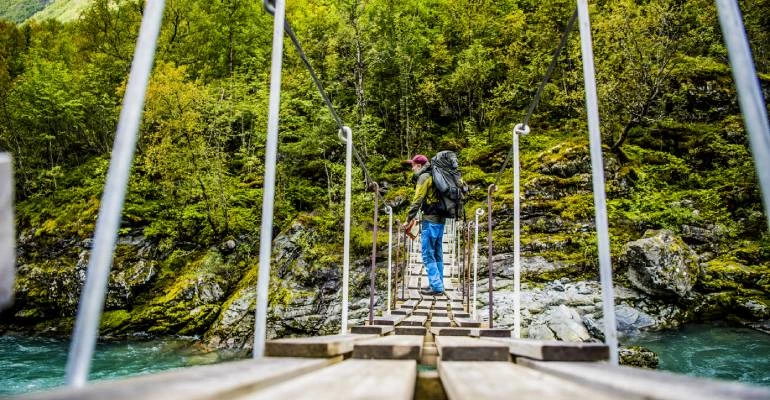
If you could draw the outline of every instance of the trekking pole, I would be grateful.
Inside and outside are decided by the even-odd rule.
[[[473,303],[472,316],[474,320],[478,319],[476,310],[477,306],[477,296],[478,264],[478,231],[479,217],[484,214],[483,209],[477,208],[475,212],[475,225],[474,248],[474,268],[473,275],[474,273],[473,282]]]
[[[497,188],[495,184],[491,184],[488,188],[487,204],[488,214],[487,212],[488,222],[488,296],[489,300],[488,304],[489,314],[489,328],[493,328],[493,262],[492,258],[493,256],[492,223],[492,218],[493,214],[492,207],[492,194]]]
[[[378,197],[379,187],[376,182],[372,182],[369,188],[374,194],[373,230],[373,240],[371,260],[370,281],[370,292],[369,315],[369,325],[373,325],[373,317],[375,285],[376,265],[377,236],[378,228]]]

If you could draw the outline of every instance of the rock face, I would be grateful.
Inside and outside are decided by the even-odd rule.
[[[698,265],[697,256],[681,239],[676,237],[671,231],[662,230],[649,233],[643,238],[626,244],[619,259],[620,266],[628,269],[628,278],[635,287],[648,294],[654,296],[684,298],[689,296],[697,280],[698,274]]]
[[[642,368],[656,369],[659,363],[659,358],[657,354],[650,350],[640,346],[632,346],[630,347],[623,347],[619,348],[619,360],[622,365],[632,366]]]

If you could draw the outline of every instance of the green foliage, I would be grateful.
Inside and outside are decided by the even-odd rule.
[[[511,146],[511,128],[523,118],[575,4],[569,1],[370,0],[298,1],[289,4],[288,17],[341,119],[353,129],[353,140],[373,179],[383,183],[385,201],[395,205],[395,218],[402,222],[412,193],[411,173],[399,162],[417,153],[432,155],[446,147],[458,151],[463,173],[472,190],[466,208],[485,207],[486,188],[495,181]],[[196,274],[238,275],[240,283],[225,285],[228,295],[240,291],[256,279],[254,262],[241,259],[226,271],[210,271],[205,260],[208,249],[234,237],[250,258],[261,222],[272,22],[259,2],[178,0],[167,3],[121,224],[121,232],[141,232],[157,244],[163,263],[157,283],[141,309],[127,310],[136,326],[160,320],[159,332],[196,331],[215,318],[219,307],[206,303],[191,316],[189,302],[178,295]],[[661,0],[595,2],[591,5],[599,91],[613,255],[649,228],[701,227],[712,232],[714,257],[737,260],[748,265],[767,265],[770,252],[758,187],[713,2]],[[33,238],[28,247],[92,235],[144,2],[106,0],[58,2],[41,15],[75,13],[75,6],[90,3],[77,19],[66,22],[32,20],[22,25],[0,22],[0,147],[14,154],[19,232]],[[579,276],[595,275],[596,249],[579,43],[574,32],[530,122],[532,134],[521,138],[522,201],[533,215],[522,228],[532,253],[576,267],[568,273]],[[341,260],[344,189],[344,146],[337,137],[337,128],[295,50],[285,42],[274,218],[275,232],[286,231],[297,219],[306,222],[318,239],[306,251],[311,268],[330,268]],[[358,259],[370,254],[373,194],[365,192],[363,171],[354,166],[352,250]],[[745,5],[747,28],[762,83],[770,81],[768,0],[752,0]],[[511,173],[504,170],[494,200],[496,220],[495,245],[505,250],[510,242]],[[277,283],[271,298],[278,304],[287,304],[295,293]],[[20,17],[36,3],[5,0]],[[119,326],[126,317],[119,309],[111,314],[105,326]],[[32,250],[21,257],[44,258],[46,253]],[[381,250],[388,239],[383,228],[377,243]],[[386,228],[387,215],[381,213],[378,227]]]

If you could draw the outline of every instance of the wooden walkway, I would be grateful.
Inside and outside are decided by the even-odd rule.
[[[618,367],[607,364],[610,349],[602,343],[573,343],[512,338],[510,329],[487,329],[482,323],[471,319],[457,290],[458,279],[453,277],[452,266],[445,268],[445,296],[421,296],[419,288],[427,286],[427,277],[420,263],[414,262],[410,264],[409,290],[389,314],[375,317],[372,325],[352,326],[349,334],[318,337],[278,339],[266,342],[266,358],[195,367],[112,382],[97,383],[82,389],[64,389],[18,397],[28,399],[200,399],[244,400],[249,399],[306,399],[310,400],[343,399],[501,399],[534,400],[557,399],[571,400],[638,399],[681,400],[700,399],[770,399],[770,389],[755,387],[629,367]]]
[[[353,326],[350,334],[318,337],[278,339],[266,342],[266,358],[190,368],[111,382],[97,383],[82,389],[67,389],[19,397],[29,399],[220,399],[226,400],[265,399],[306,399],[310,400],[341,399],[565,399],[654,399],[679,400],[702,399],[770,399],[770,390],[733,383],[728,383],[629,367],[617,367],[606,364],[610,350],[602,343],[573,343],[512,338],[509,330],[462,326],[466,318],[458,318],[452,307],[452,291],[448,290],[447,295],[440,298],[418,296],[403,300],[391,314],[377,317],[374,325]],[[416,315],[422,309],[426,315]]]

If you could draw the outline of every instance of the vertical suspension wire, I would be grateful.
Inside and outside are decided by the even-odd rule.
[[[274,20],[271,63],[271,74],[266,147],[262,210],[262,220],[260,234],[260,249],[258,269],[257,298],[255,310],[254,342],[253,347],[253,359],[264,357],[266,334],[268,294],[269,286],[272,249],[272,237],[276,171],[281,85],[285,4],[284,0],[274,0]]]
[[[12,305],[14,296],[14,288],[16,265],[14,210],[14,187],[13,164],[11,155],[7,153],[0,153],[0,311]]]
[[[389,219],[388,250],[388,264],[387,299],[387,306],[386,310],[389,315],[391,309],[392,295],[391,297],[392,287],[392,243],[393,221],[393,214],[391,206],[386,206],[386,212],[388,213]]]
[[[588,9],[587,0],[577,0],[585,87],[586,105],[589,131],[593,189],[601,283],[602,289],[605,342],[608,346],[610,351],[610,362],[614,365],[618,365],[618,356],[613,284],[609,242],[608,222],[606,206],[605,183],[600,136],[598,106],[595,77],[594,60],[590,27],[590,18]]]
[[[165,6],[165,0],[148,0],[141,24],[116,133],[112,154],[95,230],[93,251],[89,259],[86,282],[80,300],[66,368],[66,381],[69,386],[80,387],[86,383],[96,342],[112,260],[120,222],[126,190],[145,102],[145,94],[153,64],[156,46]]]
[[[488,302],[489,328],[493,328],[494,287],[493,284],[494,280],[493,269],[493,246],[492,223],[493,212],[492,203],[493,201],[492,194],[497,188],[495,184],[491,184],[488,188],[487,205],[488,233],[487,241],[488,241],[487,261],[488,269]]]
[[[349,298],[349,280],[350,258],[351,209],[352,185],[352,167],[353,149],[352,130],[345,125],[340,133],[340,135],[346,145],[345,184],[344,228],[343,251],[343,269],[341,321],[341,334],[347,334]]]
[[[370,281],[369,321],[369,325],[373,325],[374,313],[374,300],[376,288],[375,286],[376,270],[376,254],[377,246],[378,224],[378,214],[379,210],[378,201],[379,186],[376,182],[372,182],[370,188],[374,194],[373,226],[372,241],[373,241],[371,258]]]
[[[521,240],[520,229],[520,215],[521,211],[520,196],[520,165],[519,142],[519,135],[527,135],[530,131],[529,126],[522,124],[517,124],[513,131],[513,180],[514,216],[514,250],[514,333],[514,337],[521,338],[521,304],[520,300],[521,294],[520,288],[521,276],[521,257],[520,244]]]
[[[743,25],[740,8],[735,0],[716,0],[723,37],[727,47],[732,73],[735,81],[743,117],[748,132],[756,169],[759,180],[768,226],[770,229],[770,129],[766,107],[761,88],[755,68],[746,32]]]
[[[483,209],[477,208],[475,212],[475,229],[473,257],[474,257],[473,274],[473,281],[472,312],[472,316],[473,320],[477,320],[477,299],[478,283],[477,285],[478,277],[478,243],[479,221],[479,217],[483,215],[484,213]]]

